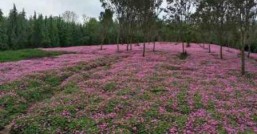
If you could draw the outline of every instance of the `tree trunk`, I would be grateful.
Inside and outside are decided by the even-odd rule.
[[[244,75],[245,75],[246,71],[245,70],[245,35],[243,31],[241,34],[241,74]]]
[[[119,44],[120,42],[120,30],[118,30],[117,43],[117,52],[121,51],[120,50]]]
[[[126,48],[128,52],[129,50],[129,39],[127,37],[127,45]]]
[[[118,43],[117,46],[117,52],[120,52],[120,47]]]
[[[145,48],[146,50],[145,41],[143,44],[143,57],[145,57],[145,50],[146,52]]]
[[[119,38],[117,38],[117,52],[121,51],[120,50],[119,45]]]
[[[101,45],[100,50],[104,50],[103,49],[104,37],[101,42]]]
[[[241,52],[241,63],[242,61],[241,66],[241,74],[244,75],[245,75],[245,51],[243,46],[242,45]]]
[[[154,42],[153,47],[153,52],[155,52],[156,44],[155,40]]]
[[[182,53],[185,53],[185,45],[183,41],[182,44]]]
[[[129,51],[129,44],[127,42],[127,51]]]
[[[223,47],[224,46],[220,45],[220,58],[223,59]]]
[[[100,50],[103,50],[103,44],[101,44]]]

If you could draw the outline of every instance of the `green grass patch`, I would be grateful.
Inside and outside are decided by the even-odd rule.
[[[175,123],[180,129],[181,130],[185,127],[187,120],[188,116],[187,118],[187,115],[179,115],[181,116],[177,116],[175,119]]]
[[[254,114],[252,117],[255,122],[257,122],[257,114]]]
[[[0,62],[5,62],[16,61],[28,59],[39,58],[48,57],[52,57],[64,54],[67,54],[67,52],[60,52],[50,51],[46,51],[38,49],[25,49],[21,50],[15,50],[1,51],[0,54]]]
[[[0,130],[2,129],[18,116],[22,114],[26,114],[29,107],[34,104],[44,101],[47,103],[52,103],[48,100],[53,96],[60,93],[65,96],[71,94],[80,95],[79,93],[80,89],[76,86],[70,82],[64,89],[61,85],[64,81],[75,73],[72,68],[76,68],[77,66],[73,67],[69,67],[60,71],[50,71],[42,73],[38,73],[33,75],[27,76],[22,79],[8,84],[0,85],[0,90],[5,93],[0,98]],[[97,67],[104,66],[107,62],[112,63],[116,58],[110,57],[102,59],[98,59],[87,64],[83,64],[83,65],[80,71],[88,71]],[[36,133],[38,132],[38,124],[33,124],[34,120],[28,121],[23,121],[23,119],[18,119],[21,123],[21,128],[11,128],[15,131],[21,131],[25,133],[29,132]],[[46,108],[43,110],[35,111],[35,113],[44,111],[48,112],[43,116],[38,116],[38,118],[45,119],[45,116],[52,115],[48,113],[52,111]],[[63,107],[67,110],[73,115],[75,115],[74,107]],[[102,100],[99,98],[93,98],[90,102],[92,105],[97,103]],[[75,108],[82,109],[86,105],[81,103],[77,105],[76,104]],[[62,102],[69,101],[70,98],[61,98]],[[35,123],[49,122],[47,120],[45,121],[37,120],[39,121]],[[27,127],[22,127],[25,125],[32,125]],[[92,109],[97,109],[97,107],[92,107]],[[40,132],[45,133],[49,133],[47,132],[42,132],[40,129]],[[88,95],[84,98],[88,99]],[[27,116],[32,118],[32,115]],[[111,89],[114,86],[110,86]],[[87,102],[85,99],[85,103]],[[80,97],[82,96],[75,96]]]
[[[79,90],[79,87],[73,84],[69,85],[68,85],[64,88],[63,92],[66,94],[71,94],[79,92],[80,88]]]
[[[145,120],[145,122],[140,124],[136,124],[138,125],[136,126],[138,129],[137,133],[142,133],[149,134],[147,133],[159,134],[163,134],[168,132],[168,130],[171,126],[171,122],[168,122],[170,121],[165,119],[170,119],[170,116],[169,118],[165,118],[165,116],[160,114],[158,108],[159,107],[154,106],[143,114],[143,116]],[[173,121],[173,118],[172,119]]]
[[[165,64],[163,65],[162,66],[162,67],[168,70],[180,70],[182,69],[178,66],[174,66],[166,64]]]
[[[218,128],[217,132],[220,134],[227,134],[227,133],[225,129],[222,125],[219,125]]]
[[[86,117],[80,117],[79,119],[73,118],[71,118],[69,119],[63,116],[59,115],[52,115],[44,117],[39,116],[35,116],[23,118],[22,120],[18,120],[16,123],[18,127],[11,130],[11,133],[25,133],[23,134],[29,133],[27,134],[34,133],[42,134],[45,133],[73,133],[76,131],[74,130],[79,131],[87,133],[98,133],[99,131],[97,127],[96,123],[93,119]],[[40,123],[43,122],[47,122],[47,124],[42,124]],[[46,125],[48,126],[46,127],[45,125]]]
[[[104,111],[107,113],[109,113],[113,112],[115,107],[119,104],[119,100],[110,100],[105,107]]]
[[[203,103],[202,102],[202,96],[198,93],[197,92],[194,96],[194,104],[196,109],[200,109],[204,107]]]
[[[144,113],[144,117],[147,119],[156,118],[158,118],[159,114],[159,111],[157,107],[153,107]]]
[[[168,133],[169,128],[171,127],[170,123],[163,121],[159,121],[154,125],[153,126],[153,127],[150,132],[150,133],[157,134],[163,134]]]
[[[139,95],[137,99],[142,100],[151,100],[153,96],[152,92],[148,91],[145,91],[143,92]]]
[[[155,94],[159,94],[167,92],[168,90],[167,91],[165,87],[156,87],[150,90],[150,91]]]
[[[21,113],[25,113],[28,107],[28,106],[24,100],[15,95],[7,95],[0,98],[0,128],[3,129],[4,129],[4,126],[9,123],[10,120],[14,119],[17,115]]]
[[[190,113],[190,109],[187,99],[187,90],[183,89],[182,90],[182,91],[178,93],[177,97],[178,103],[178,110],[183,114],[189,114]]]
[[[15,82],[7,85],[0,86],[0,89],[6,91],[8,93],[7,94],[1,97],[0,98],[0,105],[4,110],[4,112],[0,112],[0,127],[3,127],[8,124],[8,122],[15,118],[18,114],[26,113],[28,107],[32,104],[46,99],[52,97],[57,90],[59,85],[60,85],[62,80],[61,80],[59,76],[53,75],[49,73],[50,74],[45,74],[42,76],[35,76],[37,77],[32,76],[20,81]],[[11,92],[9,96],[8,92]]]
[[[105,112],[103,113],[109,114],[107,113],[112,113],[114,112],[120,115],[123,115],[127,113],[127,111],[131,110],[131,102],[128,100],[122,98],[116,97],[114,98],[113,98],[107,102],[106,103],[102,108],[101,106],[101,110]]]
[[[117,92],[117,95],[120,96],[129,95],[133,95],[135,93],[133,92],[132,92],[130,88],[126,88],[124,89],[123,89]]]
[[[114,91],[117,87],[116,83],[112,82],[105,84],[103,88],[103,90],[107,92],[110,91]]]

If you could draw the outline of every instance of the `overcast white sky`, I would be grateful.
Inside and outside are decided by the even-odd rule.
[[[76,13],[81,17],[84,13],[85,14],[89,17],[94,17],[98,18],[98,17],[100,13],[103,9],[99,0],[0,0],[0,8],[3,12],[5,16],[9,14],[10,9],[12,9],[14,3],[15,4],[16,4],[17,9],[20,11],[24,8],[27,14],[27,16],[30,16],[34,14],[34,10],[38,13],[42,13],[44,15],[50,15],[57,16],[68,10],[70,11],[74,11]]]
[[[18,10],[20,11],[24,8],[26,12],[28,17],[33,15],[35,11],[44,15],[50,16],[51,15],[56,16],[60,15],[66,11],[73,11],[79,15],[80,17],[80,21],[82,21],[82,15],[84,14],[88,16],[89,17],[93,17],[98,18],[100,12],[104,10],[103,9],[99,0],[0,0],[0,8],[3,12],[6,17],[9,13],[9,11],[13,8],[13,4],[15,4]],[[166,6],[166,0],[164,0],[163,8],[164,7]]]

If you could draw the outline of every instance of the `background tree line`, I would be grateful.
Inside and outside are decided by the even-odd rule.
[[[59,16],[52,16],[48,17],[36,13],[28,18],[24,10],[20,12],[16,9],[15,5],[6,18],[0,8],[0,50],[31,48],[46,47],[62,47],[82,45],[109,44],[128,44],[128,50],[130,43],[164,41],[181,42],[189,45],[190,42],[203,43],[210,43],[223,44],[220,46],[226,46],[240,48],[240,30],[238,18],[240,11],[233,10],[233,5],[242,5],[239,1],[235,2],[231,0],[220,0],[216,1],[210,0],[195,0],[191,1],[183,0],[167,0],[167,7],[161,9],[162,0],[145,0],[141,1],[129,0],[101,0],[106,12],[100,12],[99,19],[93,18],[89,18],[83,16],[85,22],[81,23],[76,22],[78,17],[74,12],[68,11]],[[257,34],[256,13],[250,19],[248,29],[245,33],[245,49],[249,48],[250,52],[257,52]],[[255,0],[239,0],[245,2],[249,1],[256,2]],[[183,53],[186,47],[183,45]],[[159,14],[164,11],[163,16]],[[148,12],[143,11],[150,9]],[[242,20],[241,22],[247,22]]]
[[[74,12],[68,11],[59,16],[44,16],[35,12],[33,16],[27,17],[25,10],[21,11],[22,12],[17,11],[16,6],[14,5],[8,16],[3,16],[3,13],[0,8],[0,50],[21,49],[28,48],[51,47],[62,47],[82,45],[93,45],[102,43],[106,44],[116,42],[116,33],[115,29],[117,26],[117,22],[114,22],[112,18],[108,20],[109,24],[107,26],[109,31],[104,33],[106,37],[103,42],[101,40],[103,36],[101,27],[102,28],[106,26],[105,21],[106,18],[103,18],[103,12],[99,18],[101,21],[95,18],[88,18],[84,16],[84,23],[78,23],[78,16]]]

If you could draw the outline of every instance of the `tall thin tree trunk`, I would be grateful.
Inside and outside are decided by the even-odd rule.
[[[133,46],[132,43],[132,39],[131,37],[130,44],[130,49],[131,51]]]
[[[129,44],[127,42],[127,51],[129,51]]]
[[[229,52],[229,48],[230,44],[229,46],[230,43],[228,43],[227,45],[227,49]]]
[[[118,43],[117,46],[117,52],[120,52],[120,47]]]
[[[104,38],[102,38],[100,50],[103,50]]]
[[[120,38],[119,40],[119,36],[118,34],[117,41],[117,52],[121,51],[120,50],[119,45],[120,41],[119,43]]]
[[[182,44],[182,53],[185,53],[185,45],[183,41]]]
[[[156,44],[156,42],[154,40],[153,47],[153,52],[155,52]]]
[[[245,35],[243,31],[241,34],[241,74],[244,75],[245,75],[246,71],[245,70]]]
[[[127,38],[127,51],[129,51],[129,40]]]
[[[146,51],[145,48],[146,50],[146,45],[144,41],[143,46],[143,57],[145,57],[145,53]]]
[[[244,75],[245,75],[245,51],[243,46],[242,45],[241,52],[241,63],[242,61],[241,66],[241,74]]]

